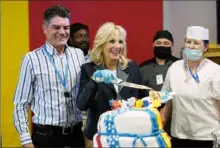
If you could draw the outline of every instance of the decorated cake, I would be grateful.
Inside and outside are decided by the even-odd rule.
[[[155,91],[150,91],[150,96],[146,98],[140,99],[134,98],[130,98],[126,101],[112,100],[110,103],[113,110],[105,112],[100,116],[97,127],[98,131],[93,138],[93,146],[100,148],[109,147],[113,148],[120,147],[171,147],[171,143],[169,137],[163,129],[162,123],[159,111],[157,109],[163,101],[160,100],[168,100],[172,98],[170,94],[163,93],[159,93]]]

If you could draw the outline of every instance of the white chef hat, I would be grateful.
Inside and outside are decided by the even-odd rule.
[[[190,39],[203,40],[209,40],[209,30],[203,27],[199,26],[189,26],[191,27],[187,27],[187,30],[186,37]]]

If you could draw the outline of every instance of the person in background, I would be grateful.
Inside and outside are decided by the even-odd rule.
[[[144,80],[145,85],[150,87],[157,91],[160,91],[164,82],[165,77],[167,73],[168,68],[172,65],[172,63],[178,60],[180,60],[172,55],[172,49],[174,42],[172,34],[169,31],[165,30],[160,30],[158,31],[157,31],[153,39],[153,44],[154,58],[151,59],[143,62],[143,63],[140,64],[140,70]],[[171,121],[170,119],[164,128],[164,129],[169,135],[170,133],[170,127]],[[164,104],[162,104],[163,105],[157,109],[161,110],[164,106]]]
[[[70,37],[67,43],[68,43],[68,45],[73,47],[78,48],[82,50],[84,54],[86,63],[91,62],[90,54],[89,49],[90,44],[89,35],[89,27],[87,25],[80,23],[75,23],[70,26]]]
[[[40,47],[26,54],[22,60],[19,79],[14,98],[14,124],[20,135],[21,141],[24,148],[37,147],[84,147],[84,140],[81,128],[82,128],[82,116],[80,111],[77,107],[75,102],[78,92],[80,79],[81,65],[85,63],[83,52],[79,49],[70,47],[66,45],[68,38],[69,40],[70,26],[70,11],[66,8],[58,5],[47,8],[44,14],[44,22],[42,26],[43,31],[46,37],[46,42]],[[33,114],[32,121],[33,125],[32,134],[32,138],[28,126],[28,111],[29,105]]]
[[[85,59],[86,64],[87,63],[91,62],[89,46],[90,46],[89,33],[89,27],[87,25],[80,23],[75,23],[70,26],[70,37],[67,43],[70,46],[81,49],[83,51]],[[84,134],[85,131],[85,126],[87,118],[87,111],[84,111],[82,112],[83,116],[83,125],[82,130]],[[85,143],[85,147],[90,147],[91,144],[90,143],[88,139],[84,135]]]
[[[163,90],[171,92],[175,92],[175,97],[165,105],[165,106],[161,111],[161,116],[165,123],[172,116],[171,132],[172,140],[172,147],[213,147],[213,139],[211,133],[219,127],[220,103],[220,67],[219,65],[204,57],[204,53],[208,50],[209,38],[209,30],[203,27],[199,26],[191,26],[187,28],[186,37],[184,41],[184,45],[185,49],[183,51],[187,59],[179,60],[172,64],[168,70],[162,89]]]
[[[113,80],[117,80],[119,78],[124,81],[131,82],[138,84],[143,84],[142,77],[138,65],[134,61],[130,60],[126,57],[127,50],[126,45],[126,33],[125,29],[120,26],[110,22],[107,22],[100,27],[97,32],[95,37],[93,49],[91,55],[92,62],[82,65],[81,70],[81,74],[79,94],[78,98],[76,102],[81,111],[88,110],[88,115],[85,133],[86,137],[92,142],[93,137],[97,131],[97,126],[98,120],[100,115],[106,111],[111,110],[111,107],[109,101],[113,99],[121,100],[123,99],[127,99],[131,97],[141,98],[147,96],[148,96],[148,91],[114,85],[110,82]],[[91,77],[95,78],[100,78],[104,81],[99,83],[93,80]]]
[[[179,59],[173,56],[172,55],[172,48],[174,43],[172,35],[169,31],[165,30],[159,30],[155,35],[153,39],[153,44],[154,58],[151,59],[146,61],[142,62],[139,67],[144,80],[145,84],[146,85],[153,88],[154,90],[159,91],[161,90],[168,68],[172,65],[172,63],[178,60]]]

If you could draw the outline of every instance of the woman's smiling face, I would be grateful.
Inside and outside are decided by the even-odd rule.
[[[125,42],[122,36],[122,35],[119,34],[119,31],[116,31],[112,37],[110,37],[110,39],[106,44],[105,42],[103,53],[104,59],[110,61],[115,60],[119,60],[120,57],[124,46],[124,42]]]

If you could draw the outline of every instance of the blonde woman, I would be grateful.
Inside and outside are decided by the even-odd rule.
[[[147,96],[149,92],[145,91],[126,87],[114,86],[110,81],[119,78],[125,81],[131,82],[139,84],[143,84],[142,78],[137,64],[126,57],[127,50],[126,45],[126,33],[125,29],[108,21],[99,28],[95,37],[93,50],[91,56],[93,62],[85,64],[81,67],[81,74],[79,94],[78,96],[77,103],[78,108],[82,111],[88,110],[88,117],[85,132],[86,137],[91,141],[97,130],[97,123],[100,115],[104,112],[111,109],[109,102],[112,99],[127,99],[131,97],[135,97],[140,98]],[[97,83],[91,79],[91,76],[98,77],[102,77],[104,81],[103,83]]]

